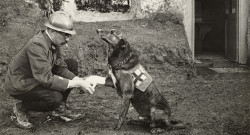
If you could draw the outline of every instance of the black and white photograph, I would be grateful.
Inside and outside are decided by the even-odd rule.
[[[0,135],[250,135],[250,0],[0,0]]]

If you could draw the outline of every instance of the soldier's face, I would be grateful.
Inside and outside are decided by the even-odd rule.
[[[57,31],[53,31],[52,34],[53,32],[52,36],[51,34],[52,42],[56,45],[60,47],[66,44],[67,44],[67,42],[71,39],[68,39],[72,36],[69,34]]]

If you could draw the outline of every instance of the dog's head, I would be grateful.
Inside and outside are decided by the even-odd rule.
[[[123,37],[121,32],[117,31],[114,29],[107,30],[99,29],[98,28],[97,32],[100,38],[104,40],[104,41],[108,43],[110,49],[115,50],[119,49],[124,50],[129,50],[130,48],[130,47],[127,41]]]

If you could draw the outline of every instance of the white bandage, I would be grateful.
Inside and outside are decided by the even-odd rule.
[[[104,85],[106,81],[106,78],[104,77],[99,76],[95,75],[91,75],[91,76],[86,77],[85,81],[86,80],[90,82],[92,82],[98,84],[103,84]]]

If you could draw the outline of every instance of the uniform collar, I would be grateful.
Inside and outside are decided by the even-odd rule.
[[[56,49],[52,42],[51,38],[47,31],[46,30],[42,30],[43,35],[50,49],[56,50],[54,49]]]

